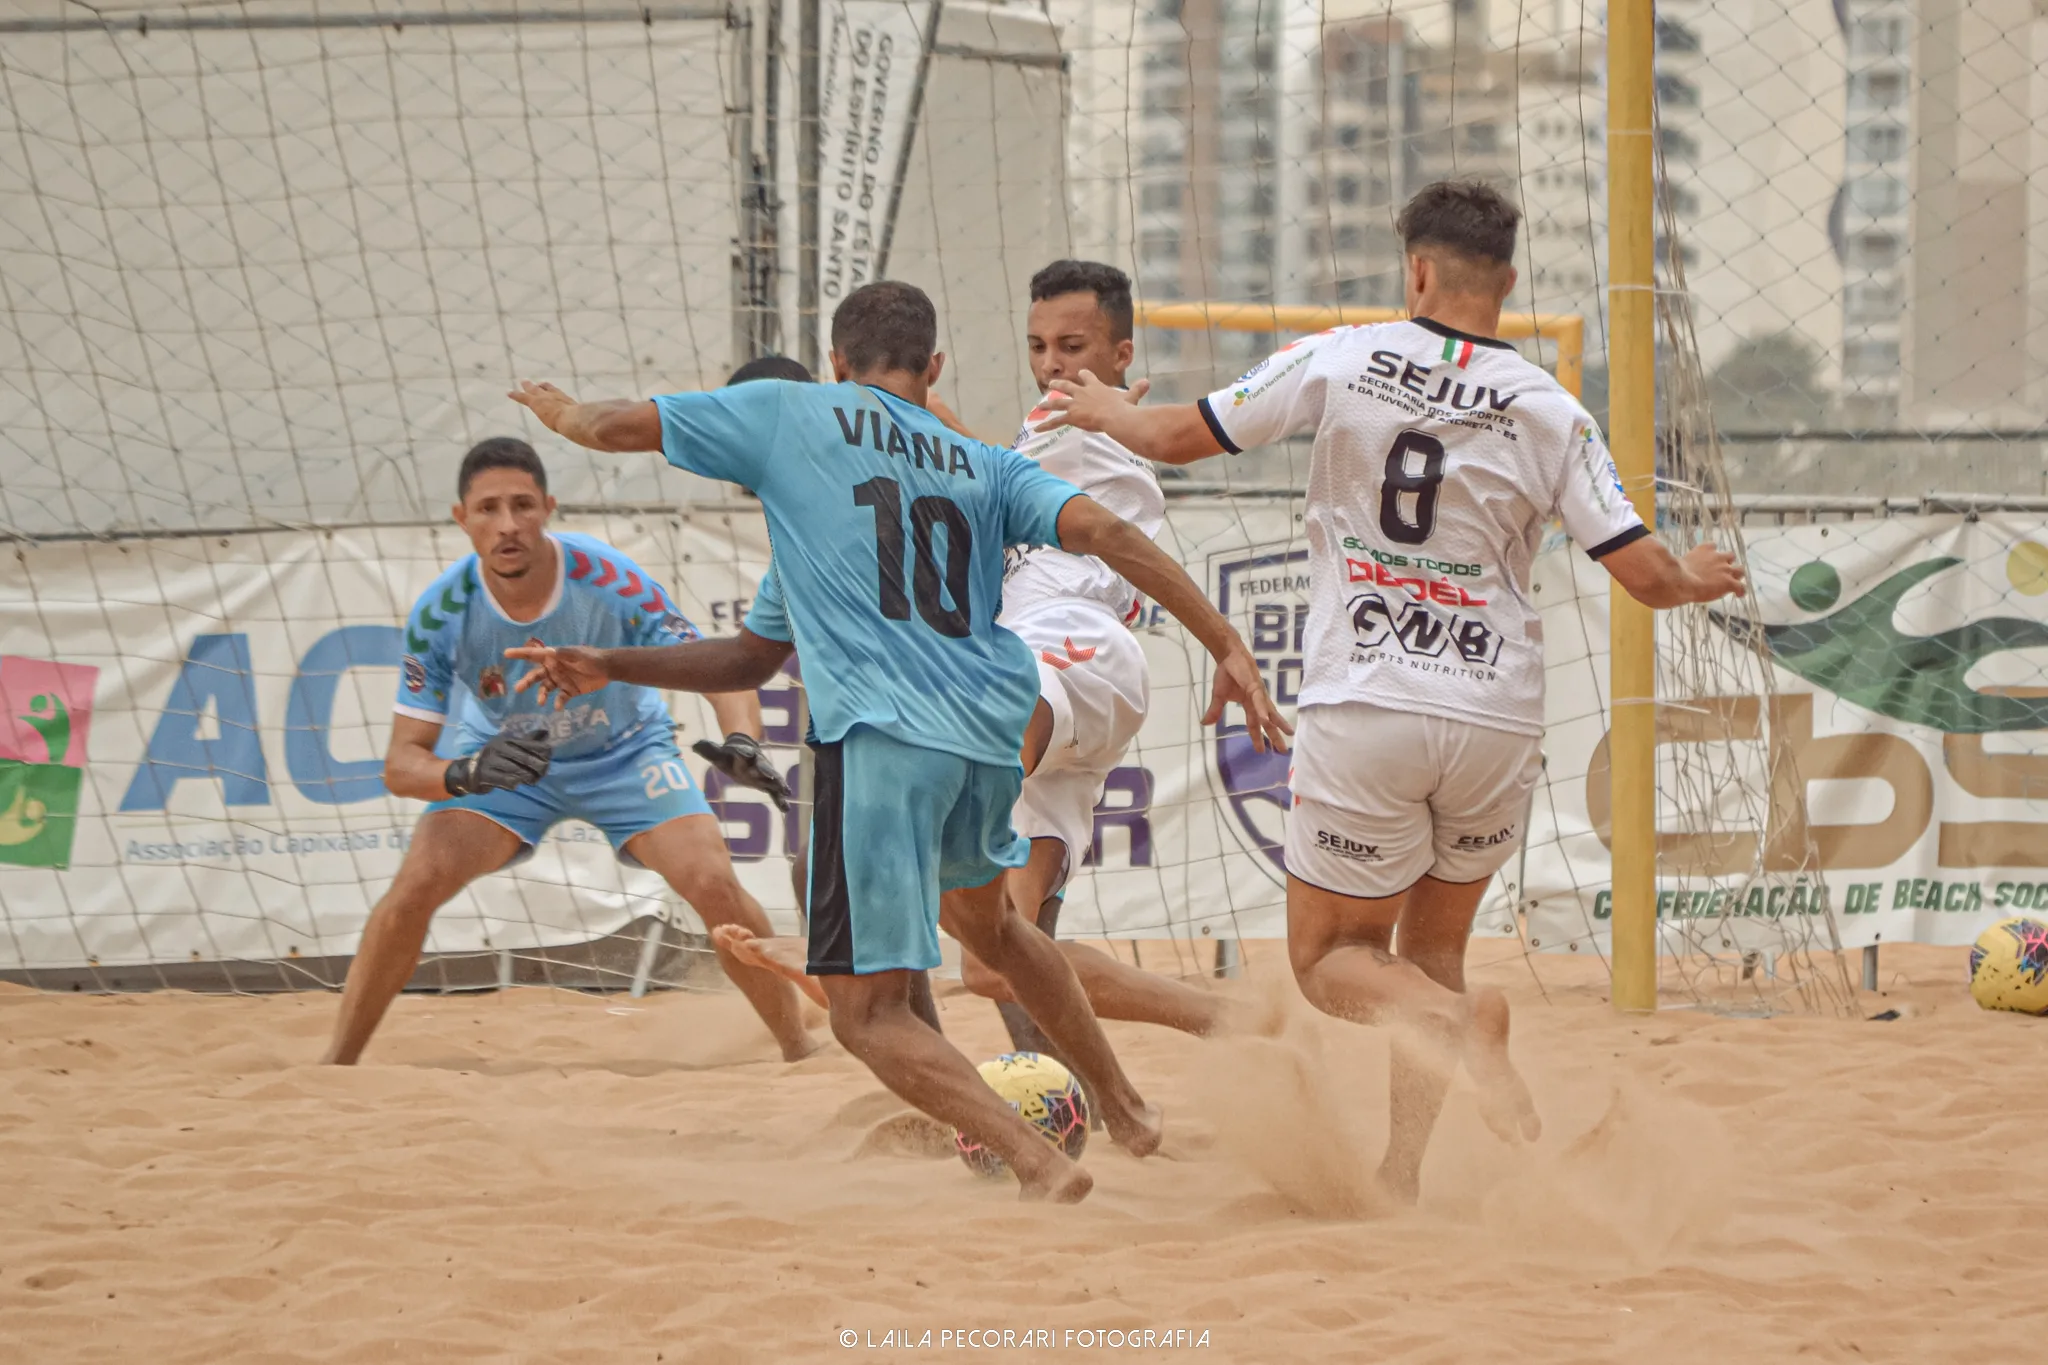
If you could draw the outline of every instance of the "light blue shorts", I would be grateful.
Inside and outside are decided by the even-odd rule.
[[[634,861],[622,852],[624,844],[639,834],[679,817],[710,814],[709,806],[677,748],[672,729],[663,724],[628,740],[622,747],[575,759],[554,761],[540,782],[507,790],[495,790],[431,803],[427,813],[460,809],[482,815],[516,834],[525,846],[513,861],[529,856],[547,830],[560,821],[579,818],[599,828],[623,861]]]
[[[1021,767],[986,764],[900,741],[867,726],[856,726],[839,742],[812,746],[817,768],[810,865],[808,972],[813,975],[863,975],[893,970],[928,970],[941,964],[938,930],[941,892],[983,885],[1028,860],[1030,844],[1011,827],[1011,814],[1022,785]]]

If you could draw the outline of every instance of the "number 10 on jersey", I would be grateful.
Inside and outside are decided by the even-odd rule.
[[[909,507],[911,545],[915,562],[908,593],[905,586],[905,525],[900,482],[878,476],[852,488],[854,505],[870,508],[874,513],[878,568],[878,610],[886,620],[909,621],[913,598],[918,615],[933,629],[951,638],[967,638],[973,633],[969,599],[973,533],[966,515],[952,499],[936,495],[917,497]],[[934,530],[944,528],[945,560],[942,572],[934,542]]]

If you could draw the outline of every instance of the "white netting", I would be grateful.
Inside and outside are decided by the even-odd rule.
[[[1133,273],[1148,314],[1138,365],[1171,398],[1217,386],[1288,335],[1288,323],[1187,324],[1168,304],[1399,306],[1394,211],[1419,185],[1450,174],[1496,181],[1527,211],[1510,335],[1605,411],[1603,15],[1591,6],[1221,0],[1025,5],[765,2],[728,8],[202,6],[146,13],[17,2],[0,17],[0,532],[13,540],[0,567],[0,970],[48,984],[285,983],[334,978],[414,816],[375,789],[399,615],[463,543],[445,521],[455,461],[475,438],[523,428],[502,391],[522,374],[602,397],[711,384],[752,353],[810,358],[834,289],[877,268],[926,286],[940,305],[952,403],[979,430],[1008,428],[1032,398],[1021,345],[1026,280],[1057,255],[1110,260]],[[1675,0],[1660,9],[1665,530],[1676,541],[1746,526],[1760,593],[1746,614],[1666,623],[1659,695],[1719,736],[1679,735],[1659,753],[1666,834],[1715,850],[1717,874],[1667,856],[1667,948],[1693,947],[1669,980],[1705,999],[1834,987],[1812,950],[1903,937],[1966,939],[1985,916],[2046,903],[2040,737],[2048,578],[2043,417],[2048,405],[2048,147],[2042,21],[2020,0],[1914,11],[1888,0],[1733,11]],[[1206,671],[1176,626],[1146,625],[1157,712],[1098,812],[1101,857],[1073,890],[1072,930],[1165,941],[1187,971],[1207,968],[1211,942],[1280,932],[1276,773],[1193,723]],[[1490,898],[1479,927],[1547,951],[1603,952],[1606,863],[1594,772],[1605,729],[1604,575],[1560,545],[1539,567],[1551,669],[1550,766],[1529,851]],[[665,891],[568,827],[523,868],[476,884],[435,926],[448,977],[624,982],[642,942],[575,950],[655,917],[689,925]],[[766,551],[747,501],[647,460],[610,460],[542,441],[569,524],[617,540],[710,631],[734,627]],[[1296,665],[1303,446],[1174,471],[1167,543],[1231,611],[1284,693]],[[750,794],[718,793],[746,883],[788,923],[790,824]],[[768,721],[786,763],[793,699],[776,688]]]
[[[565,386],[623,393],[717,381],[731,352],[736,171],[729,153],[729,47],[722,13],[658,23],[314,23],[301,27],[110,28],[8,33],[0,59],[0,179],[7,327],[0,330],[0,519],[19,536],[422,521],[444,514],[454,463],[469,442],[513,425],[502,398],[509,373],[558,374]],[[687,490],[645,466],[602,466],[563,450],[552,461],[565,502],[654,502]]]

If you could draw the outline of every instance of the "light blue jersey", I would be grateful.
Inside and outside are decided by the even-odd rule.
[[[742,623],[749,632],[768,640],[791,644],[794,639],[780,585],[773,566],[763,576]]]
[[[858,724],[903,742],[987,764],[1014,765],[1038,692],[1037,665],[1023,641],[996,623],[1007,546],[1057,543],[1058,512],[1079,490],[1015,452],[954,434],[925,409],[870,386],[761,380],[721,390],[658,397],[666,456],[672,464],[707,477],[740,484],[758,494],[767,517],[774,567],[809,691],[812,725],[820,742],[837,742]]]
[[[532,622],[512,621],[482,585],[477,555],[468,555],[438,576],[408,616],[395,712],[448,726],[439,750],[450,755],[472,751],[509,724],[550,730],[557,760],[576,760],[619,749],[655,728],[665,733],[671,722],[659,693],[641,686],[615,682],[558,710],[513,687],[530,665],[505,659],[505,649],[531,643],[607,647],[669,645],[699,638],[696,628],[681,615],[660,585],[619,551],[585,534],[549,533],[559,553],[555,590],[544,613]]]

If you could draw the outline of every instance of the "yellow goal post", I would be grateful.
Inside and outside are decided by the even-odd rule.
[[[1404,309],[1356,305],[1282,305],[1225,301],[1157,302],[1139,301],[1134,308],[1137,325],[1170,330],[1207,330],[1283,334],[1309,334],[1336,326],[1400,321],[1408,317]],[[1508,313],[1501,317],[1500,336],[1508,340],[1540,340],[1555,346],[1555,373],[1559,382],[1576,397],[1581,396],[1584,370],[1585,320],[1580,314]]]

